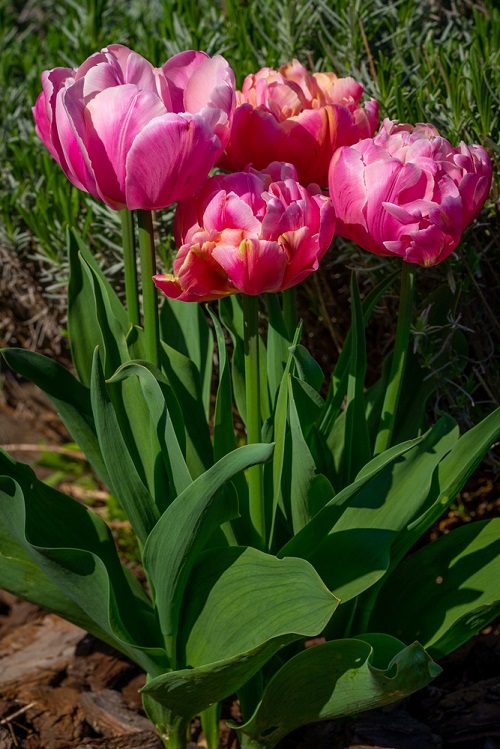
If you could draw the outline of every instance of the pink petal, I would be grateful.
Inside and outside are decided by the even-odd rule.
[[[221,190],[215,194],[203,212],[203,225],[207,230],[214,229],[220,231],[227,228],[239,229],[258,233],[261,227],[260,222],[255,216],[251,207],[238,196],[231,193],[228,194]]]
[[[84,107],[81,95],[83,88],[83,79],[80,79],[66,89],[62,90],[57,98],[55,116],[62,155],[61,165],[66,175],[75,186],[88,192],[98,199],[102,199],[96,184],[95,177],[86,148],[85,137]]]
[[[365,168],[361,154],[353,148],[343,147],[334,154],[329,169],[329,191],[336,215],[345,225],[356,224],[366,229],[366,218],[365,214],[368,197],[367,187],[365,183]]]
[[[172,57],[162,66],[161,70],[166,84],[166,88],[168,92],[168,101],[164,100],[168,110],[175,113],[181,113],[186,111],[184,100],[184,92],[192,75],[204,60],[209,58],[205,53],[189,50],[177,54]]]
[[[128,84],[108,89],[96,95],[86,108],[86,120],[87,148],[101,192],[110,202],[125,203],[126,181],[126,163],[128,154],[136,138],[152,120],[165,114],[165,107],[156,94],[148,91],[141,91],[133,84]]]
[[[222,150],[220,142],[213,134],[205,121],[199,116],[182,116],[167,114],[151,121],[136,138],[128,154],[126,187],[127,203],[128,208],[160,209],[176,201],[185,199],[194,195],[208,175],[209,170],[213,167]]]
[[[241,292],[251,295],[255,295],[269,291],[277,291],[282,283],[287,263],[287,258],[277,242],[271,242],[255,239],[244,239],[238,248],[230,245],[218,245],[213,252],[213,256],[226,272],[231,283]]]

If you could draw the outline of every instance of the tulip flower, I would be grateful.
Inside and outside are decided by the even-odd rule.
[[[117,44],[108,47],[90,57],[76,69],[58,68],[42,73],[42,90],[33,109],[37,133],[72,183],[114,209],[160,209],[176,201],[192,196],[201,185],[223,151],[228,140],[235,101],[234,75],[227,62],[220,56],[210,57],[201,52],[188,51],[175,55],[159,69],[128,48]]]
[[[257,169],[263,169],[274,160],[293,163],[297,170],[299,182],[304,185],[314,182],[325,188],[328,182],[328,165],[335,150],[341,146],[348,145],[373,135],[378,123],[378,104],[374,99],[360,105],[363,86],[352,78],[338,78],[334,73],[310,73],[295,59],[276,70],[267,67],[245,78],[241,91],[237,91],[237,103],[229,143],[219,165],[226,170],[240,170],[250,164]]]
[[[330,200],[314,184],[307,189],[298,183],[296,169],[290,164],[274,163],[261,172],[251,169],[245,172],[215,176],[209,179],[194,200],[179,202],[175,222],[175,238],[180,248],[173,265],[174,273],[154,276],[155,285],[169,297],[185,301],[208,301],[240,292],[249,295],[285,290],[297,284],[315,270],[333,239],[335,220]]]
[[[331,162],[329,174],[330,195],[337,215],[337,233],[352,240],[365,249],[379,255],[397,255],[410,263],[431,266],[443,261],[457,247],[463,232],[479,213],[490,190],[492,174],[491,160],[484,148],[477,145],[467,146],[462,142],[456,149],[429,124],[406,125],[385,119],[376,137],[338,150]]]

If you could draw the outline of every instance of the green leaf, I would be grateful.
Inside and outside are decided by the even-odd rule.
[[[201,393],[207,421],[209,416],[213,353],[213,335],[200,304],[182,302],[165,297],[160,314],[160,327],[162,339],[165,343],[192,361],[197,369]]]
[[[250,738],[249,746],[271,749],[292,730],[313,722],[336,719],[390,703],[414,692],[429,683],[441,670],[429,657],[418,643],[402,649],[382,668],[373,666],[371,660],[376,657],[378,662],[384,661],[384,657],[376,656],[376,651],[368,641],[347,639],[327,643],[307,649],[290,660],[277,672],[267,686],[260,703],[251,719],[241,726],[233,726],[238,734],[244,734]],[[379,634],[374,640],[377,646],[390,653],[394,651],[394,641]]]
[[[213,427],[214,457],[216,461],[236,449],[237,445],[233,421],[233,406],[230,369],[227,355],[226,344],[222,327],[214,313],[208,309],[213,322],[217,341],[219,362],[219,383],[217,391]],[[254,545],[258,544],[258,538],[250,519],[248,492],[248,485],[244,475],[240,472],[223,489],[227,493],[237,492],[239,511],[240,517],[231,521],[231,528],[235,535],[236,543]]]
[[[252,650],[224,660],[195,668],[174,670],[158,676],[150,681],[142,688],[141,693],[148,695],[173,713],[189,720],[212,704],[219,701],[232,694],[243,684],[261,669],[272,656],[283,647],[297,638],[290,636],[272,641]]]
[[[133,361],[125,364],[120,367],[112,378],[108,379],[108,384],[120,381],[128,377],[136,375],[139,379],[144,397],[157,433],[158,439],[165,465],[174,493],[173,498],[179,494],[191,483],[192,479],[187,467],[184,457],[186,449],[186,442],[182,412],[173,392],[161,371],[146,361]]]
[[[209,549],[197,562],[189,581],[193,595],[186,598],[181,635],[187,638],[186,659],[193,668],[171,672],[149,682],[143,690],[175,713],[189,718],[231,694],[254,675],[279,649],[303,636],[311,636],[320,633],[338,604],[337,600],[326,589],[310,565],[300,560],[279,560],[254,548],[229,548],[223,549]],[[245,624],[240,627],[234,627],[235,620]]]
[[[169,384],[175,394],[183,415],[186,431],[187,440],[186,447],[186,462],[191,475],[195,477],[203,473],[213,462],[213,451],[205,411],[203,405],[200,378],[197,368],[191,360],[166,344],[162,343],[160,354],[162,368],[166,375]]]
[[[317,473],[316,465],[303,434],[295,402],[292,381],[289,381],[289,391],[288,398],[290,429],[291,455],[288,467],[290,474],[290,493],[291,517],[294,534],[298,533],[312,518],[316,512],[334,496],[334,490],[327,478]]]
[[[129,358],[126,342],[126,336],[129,326],[128,317],[117,296],[75,229],[68,233],[68,246],[70,269],[70,280],[68,290],[68,328],[73,360],[80,379],[88,387],[91,379],[91,364],[95,347],[100,346],[103,357],[104,374],[109,377],[121,363]]]
[[[366,351],[363,316],[356,279],[354,273],[351,278],[352,340],[350,363],[348,375],[347,398],[345,413],[345,429],[340,470],[343,486],[351,483],[354,477],[371,458],[371,450],[366,419],[364,392],[364,387],[366,371]]]
[[[325,506],[299,534],[281,551],[280,555],[294,555],[306,558],[313,564],[325,582],[343,601],[347,601],[367,589],[383,576],[389,565],[391,547],[397,535],[413,519],[425,502],[430,490],[435,467],[456,443],[458,429],[451,418],[442,418],[427,434],[408,449],[408,442],[389,452],[391,459],[374,465],[381,466],[376,472],[366,467],[367,477],[359,479]]]
[[[394,552],[397,559],[401,559],[427,529],[433,525],[454,500],[467,481],[493,444],[500,436],[500,407],[481,422],[463,435],[459,439],[438,466],[435,483],[435,490],[430,494],[423,510],[412,521],[405,532],[400,535],[395,545]]]
[[[310,354],[304,346],[298,344],[289,348],[292,355],[296,366],[298,377],[312,387],[318,394],[324,381],[324,374],[320,366]]]
[[[325,412],[321,424],[321,431],[325,436],[329,435],[337,418],[347,391],[347,385],[353,333],[352,328],[347,335],[333,374],[327,398]],[[366,327],[373,310],[384,293],[399,276],[399,271],[395,271],[387,277],[367,295],[362,304],[363,322]]]
[[[237,409],[244,423],[246,423],[245,380],[244,371],[244,353],[243,312],[240,301],[236,294],[219,300],[219,318],[229,333],[233,344],[233,353],[232,357],[231,368],[233,391]]]
[[[105,523],[96,515],[77,502],[40,482],[29,467],[16,462],[0,449],[0,473],[5,475],[0,481],[0,516],[4,534],[32,560],[61,592],[62,596],[75,604],[96,627],[89,627],[89,631],[106,632],[106,639],[150,672],[158,673],[168,665],[161,649],[161,636],[151,603],[146,597],[140,585],[120,563],[111,533]],[[48,587],[49,604],[54,601],[54,590]]]
[[[97,349],[94,355],[91,389],[91,401],[99,442],[110,480],[110,489],[120,502],[139,540],[144,543],[160,516],[159,510],[139,475],[120,430],[113,405],[107,391]]]
[[[7,364],[15,371],[41,388],[51,401],[59,413],[65,425],[75,441],[86,456],[96,473],[106,483],[110,482],[97,439],[95,427],[90,401],[90,391],[59,363],[35,352],[23,349],[11,348],[0,351]]]
[[[199,477],[168,507],[151,533],[144,548],[143,561],[153,585],[162,631],[171,644],[177,633],[178,615],[188,575],[198,555],[216,528],[238,515],[236,496],[230,496],[231,502],[221,502],[217,492],[229,480],[240,471],[258,463],[262,463],[270,459],[274,445],[255,444],[242,447],[224,457]],[[221,499],[228,499],[224,494]]]
[[[288,333],[277,293],[269,293],[265,295],[268,315],[267,348],[267,371],[271,408],[274,409],[279,388],[285,367],[289,357],[289,350],[290,342]]]
[[[311,565],[303,560],[291,558],[281,559],[249,547],[228,547],[209,550],[198,559],[189,579],[189,587],[192,593],[186,600],[182,615],[182,637],[185,642],[185,665],[193,667],[223,660],[254,649],[275,638],[291,635],[315,636],[321,632],[337,607],[338,601],[327,589]],[[245,625],[235,627],[234,622],[239,620]]]
[[[406,641],[411,641],[417,637],[435,658],[439,658],[453,651],[500,614],[500,519],[496,518],[462,526],[437,539],[402,562],[387,580],[378,596],[370,621],[370,627],[380,628]]]

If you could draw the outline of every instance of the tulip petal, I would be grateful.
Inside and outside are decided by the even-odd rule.
[[[218,245],[213,251],[213,256],[226,272],[231,283],[244,294],[255,295],[265,292],[273,292],[279,289],[283,279],[288,259],[278,243],[249,238],[242,241],[238,248],[231,245]]]
[[[176,201],[192,196],[202,184],[210,170],[214,165],[222,150],[219,139],[214,135],[203,118],[196,116],[167,114],[151,121],[136,138],[128,154],[126,168],[127,172],[126,187],[127,204],[130,209],[139,208],[151,209],[165,207]]]
[[[153,119],[165,114],[165,107],[156,94],[148,91],[142,91],[132,84],[128,84],[108,89],[96,95],[86,108],[86,126],[87,148],[101,193],[111,202],[126,204],[126,164],[127,156],[137,136]]]

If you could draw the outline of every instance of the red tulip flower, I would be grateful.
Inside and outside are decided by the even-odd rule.
[[[92,56],[76,69],[56,68],[42,74],[43,89],[33,109],[37,133],[72,183],[114,209],[160,209],[176,201],[192,196],[201,185],[223,151],[228,140],[235,101],[234,75],[227,62],[220,55],[212,58],[201,52],[188,51],[175,55],[160,68],[156,68],[140,55],[121,45],[111,45]]]
[[[334,73],[310,73],[297,61],[283,65],[278,71],[267,67],[245,78],[241,92],[237,91],[237,104],[229,143],[219,165],[227,170],[240,170],[251,164],[255,169],[263,169],[271,162],[277,160],[295,164],[300,183],[306,185],[313,182],[325,188],[328,182],[328,165],[335,150],[341,146],[355,143],[361,139],[372,136],[378,124],[378,104],[374,99],[360,105],[363,86],[352,78],[338,78]]]
[[[240,292],[250,295],[283,290],[297,284],[315,270],[333,239],[335,220],[330,200],[314,184],[307,189],[298,183],[295,169],[291,164],[274,163],[261,172],[254,170],[209,178],[195,199],[179,203],[175,221],[176,242],[180,248],[174,263],[174,273],[154,276],[155,285],[169,297],[185,301],[208,301]]]
[[[444,260],[457,246],[465,229],[481,211],[490,189],[492,176],[491,161],[485,149],[479,145],[453,147],[431,124],[406,125],[386,119],[375,137],[338,150],[331,162],[329,174],[330,195],[337,215],[337,233],[354,241],[363,248],[378,255],[396,255],[411,263],[431,266]]]

